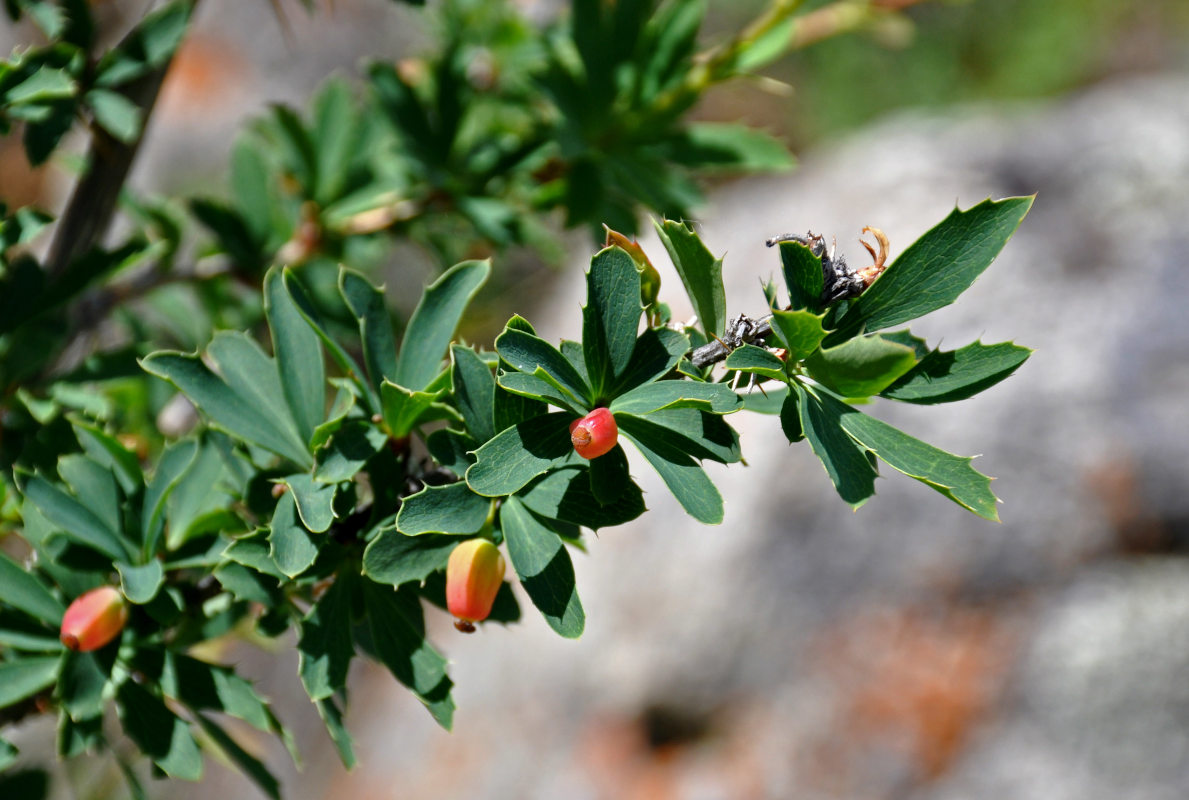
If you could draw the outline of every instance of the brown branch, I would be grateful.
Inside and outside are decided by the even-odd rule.
[[[692,351],[690,359],[694,367],[701,369],[726,359],[734,349],[744,344],[764,343],[771,334],[770,316],[757,320],[752,320],[742,315],[727,326],[729,330],[723,339],[716,339]],[[747,325],[741,327],[742,333],[738,334],[730,332],[736,329],[740,320]]]
[[[164,64],[128,84],[123,91],[124,95],[140,109],[142,122],[140,135],[131,143],[122,143],[95,125],[87,159],[88,170],[75,186],[69,201],[57,224],[57,228],[44,265],[49,282],[60,279],[73,261],[96,245],[106,232],[114,214],[120,193],[147,130],[150,117],[166,74],[177,51]],[[193,0],[192,7],[197,5],[198,0]]]

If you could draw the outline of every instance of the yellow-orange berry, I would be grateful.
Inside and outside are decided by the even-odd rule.
[[[127,621],[128,611],[126,603],[120,592],[113,587],[105,586],[88,591],[74,600],[66,610],[61,624],[60,637],[63,644],[73,651],[88,652],[101,648],[119,635]]]
[[[474,622],[480,622],[488,617],[504,577],[505,563],[503,556],[491,541],[484,539],[473,539],[461,543],[454,548],[448,560],[446,578],[447,609],[456,617],[455,625],[458,630],[469,633],[474,631]]]

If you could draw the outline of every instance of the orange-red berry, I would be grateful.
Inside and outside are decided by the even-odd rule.
[[[67,609],[62,620],[60,636],[62,643],[71,650],[85,652],[97,650],[107,644],[119,635],[127,621],[128,611],[126,603],[120,592],[113,587],[105,586],[88,591],[74,600]]]
[[[480,622],[488,617],[505,574],[505,561],[498,549],[491,541],[484,539],[473,539],[461,543],[454,548],[448,560],[446,578],[446,596],[448,609],[456,618],[455,626],[458,630],[469,633],[474,631],[474,622]]]
[[[608,408],[601,407],[593,410],[586,416],[571,423],[570,428],[572,446],[580,456],[587,459],[594,459],[607,453],[617,445],[618,429],[614,417]]]

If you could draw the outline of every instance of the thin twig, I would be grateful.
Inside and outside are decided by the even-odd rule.
[[[744,320],[750,323],[744,336],[739,337],[738,341],[727,341],[717,339],[692,351],[690,360],[694,367],[701,369],[718,362],[726,359],[734,349],[744,344],[753,344],[759,342],[765,342],[771,334],[770,316],[752,321],[743,316]]]
[[[53,282],[64,274],[74,260],[95,246],[106,232],[115,211],[120,193],[142,142],[165,76],[174,59],[172,55],[164,64],[129,84],[124,91],[125,96],[141,110],[141,134],[131,143],[122,143],[97,126],[93,126],[93,137],[87,158],[88,170],[76,185],[69,201],[59,220],[44,266],[48,281]]]

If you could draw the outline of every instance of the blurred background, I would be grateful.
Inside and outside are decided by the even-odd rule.
[[[1180,0],[973,0],[910,5],[903,18],[872,32],[825,40],[771,66],[763,78],[713,90],[696,113],[701,119],[749,121],[783,137],[798,155],[798,169],[782,175],[721,182],[697,217],[705,242],[725,260],[729,313],[761,311],[760,281],[779,269],[763,239],[787,231],[825,233],[854,259],[862,226],[883,228],[897,254],[953,208],[1011,194],[1039,194],[1033,210],[995,265],[958,303],[914,325],[914,332],[947,346],[1013,340],[1037,351],[1014,378],[969,402],[925,409],[878,404],[872,413],[952,453],[983,454],[976,466],[997,478],[1003,524],[982,522],[899,475],[886,475],[874,499],[856,513],[839,501],[810,451],[774,435],[775,418],[739,420],[747,468],[712,471],[728,507],[722,526],[704,527],[686,517],[646,469],[637,470],[652,514],[601,534],[575,564],[587,614],[586,634],[577,642],[561,640],[530,610],[519,624],[459,637],[444,614],[429,620],[436,644],[451,658],[457,708],[453,734],[442,733],[411,695],[376,668],[355,664],[350,717],[361,764],[344,772],[296,678],[296,654],[230,646],[219,657],[241,662],[297,732],[306,767],[297,774],[275,741],[258,742],[289,798],[1182,798],[1189,793],[1189,415],[1189,268],[1189,5]],[[383,0],[336,0],[333,12],[309,15],[295,2],[206,0],[171,73],[133,176],[137,189],[167,193],[224,193],[229,149],[237,130],[273,101],[302,106],[328,73],[355,78],[361,57],[408,58],[425,47],[421,13]],[[567,233],[559,266],[529,250],[499,256],[512,279],[481,316],[496,322],[521,312],[549,339],[575,334],[590,237]],[[12,204],[62,205],[70,185],[68,163],[28,172],[15,141],[0,140],[0,193]],[[119,776],[72,763],[70,775],[53,766],[53,725],[23,731],[22,753],[44,752],[52,798],[123,796]],[[201,785],[153,784],[161,797],[250,797],[257,791],[235,773],[213,764]],[[390,286],[426,278],[433,259],[410,246],[386,254],[383,272]],[[712,38],[738,29],[764,5],[758,0],[711,0]],[[680,285],[657,241],[641,238],[668,288]],[[140,15],[142,3],[96,2],[113,20]],[[521,2],[535,20],[566,13],[563,2]],[[4,28],[0,49],[21,43],[28,30]],[[495,332],[480,321],[469,334],[483,342]],[[677,317],[690,313],[667,291]]]

